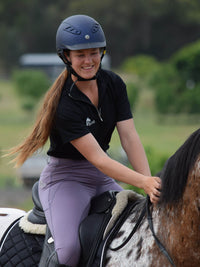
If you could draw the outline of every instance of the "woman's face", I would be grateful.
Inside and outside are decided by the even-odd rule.
[[[72,67],[78,75],[82,77],[82,78],[89,79],[96,75],[97,72],[99,68],[101,60],[101,56],[100,49],[98,48],[89,48],[91,49],[72,50],[70,52],[69,56],[67,56],[68,60],[71,62],[72,66]]]

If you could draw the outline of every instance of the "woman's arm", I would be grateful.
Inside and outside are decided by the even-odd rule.
[[[152,202],[156,203],[158,200],[160,185],[160,179],[157,177],[151,177],[143,175],[132,170],[118,162],[110,158],[101,148],[96,140],[91,133],[79,138],[72,141],[71,142],[74,147],[89,161],[97,168],[105,174],[117,180],[143,189],[149,195]]]
[[[122,146],[126,153],[128,157],[129,161],[134,169],[136,171],[145,175],[151,176],[151,174],[147,158],[144,149],[134,125],[133,119],[128,119],[130,120],[121,121],[117,123],[117,128]]]

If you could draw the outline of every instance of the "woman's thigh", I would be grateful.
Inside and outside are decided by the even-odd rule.
[[[114,191],[122,191],[123,189],[116,181],[110,178],[106,183],[98,187],[97,191],[97,195],[99,195],[107,191],[113,190]]]
[[[47,217],[47,221],[52,232],[53,238],[55,235],[57,240],[63,239],[63,232],[66,228],[69,236],[73,236],[76,232],[81,220],[87,216],[90,206],[90,200],[93,195],[90,188],[90,191],[84,186],[77,182],[70,181],[62,182],[52,185],[46,190],[40,190],[40,196],[42,204],[44,208],[46,217]]]
[[[60,182],[56,184],[52,185],[47,189],[40,190],[40,196],[42,204],[45,210],[45,214],[53,239],[54,239],[55,249],[58,253],[59,259],[64,263],[73,263],[78,259],[80,255],[79,228],[80,222],[87,216],[90,206],[91,197],[95,194],[93,193],[90,187],[89,189],[81,184],[77,182],[68,181],[66,182]]]

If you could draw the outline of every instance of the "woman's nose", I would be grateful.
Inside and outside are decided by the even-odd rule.
[[[85,59],[84,57],[85,62],[91,62],[92,60],[92,56],[90,55],[85,55]]]

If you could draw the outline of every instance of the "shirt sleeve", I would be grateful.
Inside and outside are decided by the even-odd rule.
[[[85,124],[83,120],[75,118],[76,119],[68,119],[61,116],[57,116],[56,121],[55,128],[56,126],[56,131],[58,132],[63,144],[67,143],[73,140],[83,136],[89,133],[90,132],[88,128]]]

